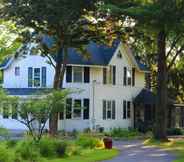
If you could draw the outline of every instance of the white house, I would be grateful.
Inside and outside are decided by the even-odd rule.
[[[89,53],[91,54],[90,59],[84,59],[73,49],[69,50],[68,64],[64,79],[64,88],[76,89],[80,90],[80,93],[74,93],[66,100],[68,107],[65,112],[57,116],[59,117],[58,126],[60,130],[64,129],[68,131],[77,130],[82,130],[86,128],[96,129],[102,127],[106,130],[116,127],[126,128],[134,126],[134,106],[133,102],[136,97],[145,87],[145,75],[148,71],[145,65],[142,64],[136,60],[131,51],[126,44],[118,43],[116,42],[113,47],[100,46],[92,42],[87,47]],[[20,56],[16,58],[14,57],[6,59],[0,66],[0,69],[3,74],[3,80],[2,87],[8,91],[10,96],[11,95],[26,97],[41,89],[49,88],[53,88],[54,69],[51,65],[47,63],[47,58],[37,55],[27,54],[26,57]],[[26,129],[23,125],[17,122],[10,116],[6,116],[2,110],[0,117],[0,125],[1,125],[9,129]],[[80,109],[75,105],[81,105],[81,107],[85,107],[85,109]]]

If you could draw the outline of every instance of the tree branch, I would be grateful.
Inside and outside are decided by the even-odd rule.
[[[175,47],[178,42],[182,37],[182,35],[177,35],[171,45],[171,47],[169,51],[168,52],[166,57],[168,58],[172,51]]]
[[[167,70],[171,70],[170,69],[173,65],[177,57],[181,54],[184,49],[184,45],[182,45],[179,50],[178,50],[173,58],[169,64],[167,68]]]

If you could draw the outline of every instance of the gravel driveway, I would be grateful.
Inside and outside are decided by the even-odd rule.
[[[142,141],[115,141],[114,144],[114,146],[118,148],[120,151],[120,152],[119,156],[111,160],[103,161],[104,162],[172,162],[174,159],[175,161],[175,156],[172,154],[166,151],[162,150],[158,148],[148,146],[144,146],[142,143]]]

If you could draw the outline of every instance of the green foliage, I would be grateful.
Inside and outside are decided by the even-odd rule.
[[[11,140],[11,139],[7,141],[6,144],[8,148],[13,148],[17,145],[18,141],[16,140]]]
[[[16,147],[16,151],[15,151],[17,159],[20,159],[32,161],[37,161],[40,156],[39,152],[39,148],[36,145],[33,140],[29,139],[24,139],[26,140],[23,140],[19,142],[18,143]]]
[[[140,134],[137,130],[131,129],[130,130],[126,129],[119,128],[115,128],[111,130],[108,134],[113,137],[116,138],[120,138],[131,139],[139,136]]]
[[[171,128],[167,129],[167,135],[184,135],[184,130],[180,128]]]
[[[9,151],[6,147],[6,145],[1,144],[0,147],[0,161],[3,162],[12,162],[12,161],[14,157],[14,155],[10,149]]]
[[[91,148],[91,149],[95,148],[98,143],[99,143],[99,139],[93,136],[94,135],[86,134],[80,134],[77,139],[76,142],[76,144],[84,148]]]

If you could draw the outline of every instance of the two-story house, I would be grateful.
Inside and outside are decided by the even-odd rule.
[[[59,119],[58,124],[59,130],[64,130],[71,131],[75,129],[78,130],[82,130],[86,128],[96,129],[102,127],[106,130],[116,127],[126,128],[134,126],[134,106],[133,102],[135,98],[145,87],[145,75],[148,71],[145,65],[142,64],[137,61],[131,51],[126,44],[121,43],[117,43],[112,47],[101,46],[91,42],[87,48],[90,55],[90,59],[85,59],[73,49],[69,50],[68,64],[64,78],[63,88],[67,88],[80,90],[80,93],[73,93],[66,99],[67,107],[66,111],[58,116]],[[7,90],[10,95],[25,97],[32,95],[39,90],[53,87],[54,73],[54,69],[51,65],[47,63],[47,58],[41,56],[28,53],[26,56],[12,57],[5,60],[0,66],[0,70],[2,71],[3,79],[2,87]],[[23,125],[14,120],[12,116],[8,116],[2,112],[8,110],[2,110],[0,117],[0,125],[1,125],[9,129],[26,129]]]

